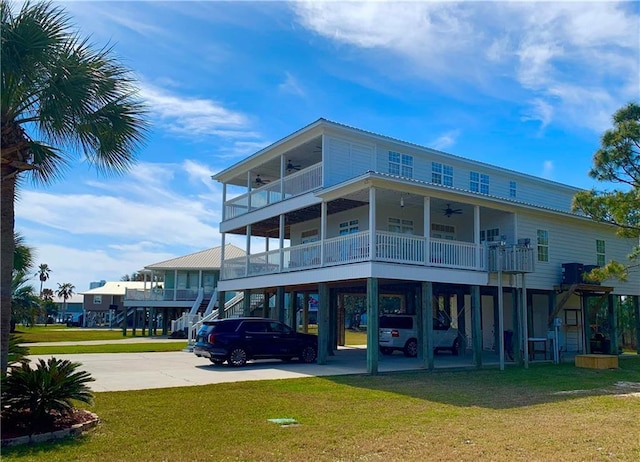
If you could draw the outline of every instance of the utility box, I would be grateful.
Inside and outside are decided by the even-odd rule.
[[[584,264],[580,263],[566,263],[562,265],[562,284],[578,284],[583,282],[582,277],[584,270]]]

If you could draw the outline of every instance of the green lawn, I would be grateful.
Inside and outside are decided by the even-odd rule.
[[[19,325],[16,329],[15,335],[21,338],[21,343],[48,342],[71,341],[102,340],[117,340],[133,336],[130,329],[127,332],[127,337],[123,337],[121,329],[95,329],[73,328],[67,327],[63,325],[48,325],[50,326],[39,325],[32,327],[27,327]],[[141,330],[137,329],[136,337],[142,337]]]
[[[3,461],[65,462],[74,461],[337,461],[636,461],[640,459],[640,358],[621,358],[619,370],[576,369],[572,364],[534,364],[528,370],[509,366],[503,373],[493,368],[474,371],[417,372],[229,383],[204,386],[121,392],[97,393],[93,410],[102,418],[101,424],[84,438],[2,450]],[[294,418],[300,426],[283,428],[267,419]]]
[[[152,342],[148,343],[126,343],[110,344],[88,345],[68,345],[46,346],[29,346],[29,355],[75,354],[94,353],[129,353],[152,352],[158,352],[181,351],[187,346],[187,340],[182,342],[169,341],[165,343]]]

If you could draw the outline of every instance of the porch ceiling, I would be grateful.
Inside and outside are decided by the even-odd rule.
[[[285,239],[290,239],[290,226],[302,222],[311,220],[320,216],[321,210],[321,205],[317,204],[306,208],[293,211],[287,213],[285,219]],[[275,216],[268,219],[251,225],[251,235],[262,237],[277,237],[279,233],[279,217]],[[327,214],[330,215],[366,205],[367,202],[343,198],[328,202],[327,207]],[[241,227],[228,232],[234,234],[246,235],[246,227]]]

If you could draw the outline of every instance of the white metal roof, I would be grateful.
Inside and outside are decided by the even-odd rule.
[[[125,295],[127,289],[141,289],[145,288],[145,281],[110,281],[105,283],[105,285],[86,291],[79,293],[82,295]],[[146,281],[146,287],[151,287],[151,283]]]
[[[219,269],[221,266],[221,246],[216,247],[183,256],[157,263],[145,266],[145,269],[156,270],[183,269]],[[225,244],[225,259],[240,257],[246,255],[245,251],[232,244]]]

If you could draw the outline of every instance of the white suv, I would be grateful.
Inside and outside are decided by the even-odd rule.
[[[404,352],[405,356],[412,357],[416,357],[418,352],[416,317],[415,315],[382,315],[379,320],[379,344],[381,353],[387,355],[391,354],[396,350],[400,350]],[[433,322],[434,344],[434,351],[449,350],[454,355],[458,355],[460,341],[457,329],[452,328],[434,318]]]

